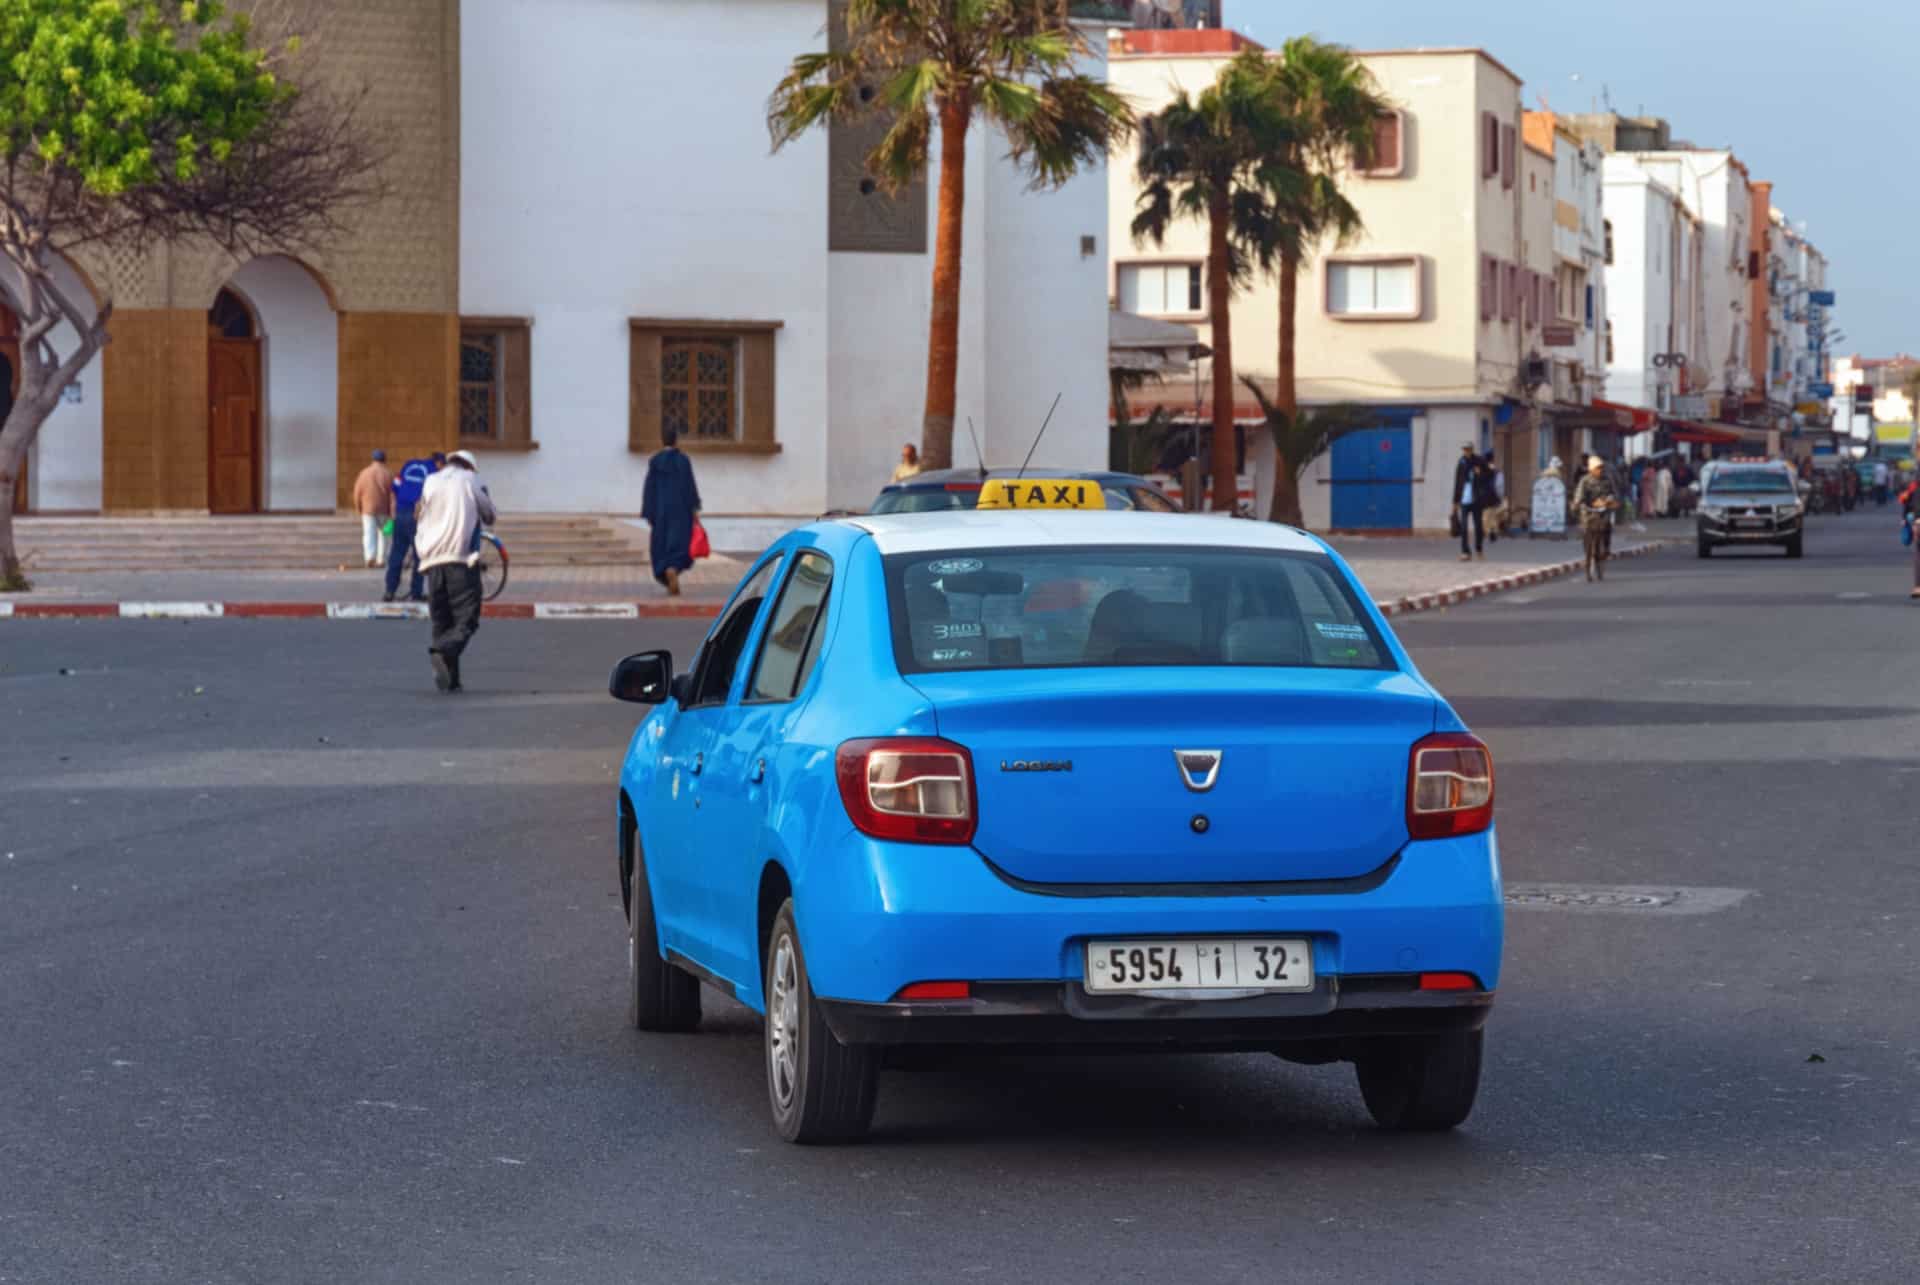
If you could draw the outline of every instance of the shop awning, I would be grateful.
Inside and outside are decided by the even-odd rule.
[[[1731,445],[1743,442],[1745,438],[1739,431],[1726,427],[1695,421],[1666,418],[1661,422],[1674,441],[1710,445]]]
[[[1655,426],[1656,416],[1653,410],[1595,399],[1592,404],[1595,409],[1613,412],[1616,421],[1612,426],[1623,432],[1642,432],[1651,430]]]

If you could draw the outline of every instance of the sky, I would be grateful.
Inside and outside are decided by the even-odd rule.
[[[1829,287],[1838,292],[1832,320],[1845,337],[1834,351],[1879,356],[1920,351],[1920,139],[1920,7],[1911,0],[1852,0],[1847,4],[1789,3],[1784,0],[1605,0],[1225,0],[1224,23],[1271,47],[1302,33],[1364,49],[1468,45],[1484,48],[1525,80],[1524,104],[1567,112],[1593,111],[1604,91],[1619,112],[1665,117],[1678,140],[1736,150],[1756,181],[1774,181],[1773,202],[1829,259]]]

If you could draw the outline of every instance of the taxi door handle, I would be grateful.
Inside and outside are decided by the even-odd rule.
[[[756,763],[750,778],[751,783],[757,784],[763,782],[766,774],[766,763],[764,759],[760,759]]]
[[[703,769],[704,761],[704,753],[696,753],[690,769],[690,775],[700,775]]]

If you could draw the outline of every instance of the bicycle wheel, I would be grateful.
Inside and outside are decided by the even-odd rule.
[[[507,584],[510,564],[510,559],[506,549],[499,539],[490,532],[482,532],[480,538],[480,561],[478,567],[480,572],[483,601],[492,601],[500,596]]]

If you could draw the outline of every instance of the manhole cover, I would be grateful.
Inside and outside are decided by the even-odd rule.
[[[1675,914],[1707,913],[1735,906],[1749,894],[1749,890],[1725,888],[1624,886],[1574,884],[1510,883],[1504,887],[1504,901],[1510,908],[1598,912],[1645,912]]]

